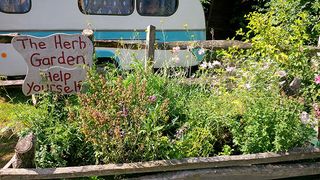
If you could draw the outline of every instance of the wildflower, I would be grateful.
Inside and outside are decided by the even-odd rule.
[[[248,83],[245,84],[246,89],[250,90],[251,89],[251,85]]]
[[[227,72],[231,72],[235,71],[236,67],[232,67],[228,66],[226,69]]]
[[[205,54],[205,49],[203,48],[201,48],[198,52],[199,55],[201,55]]]
[[[172,52],[174,53],[178,53],[180,51],[180,47],[178,46],[174,47],[173,46]]]
[[[315,78],[315,82],[316,84],[320,84],[320,75],[316,75]]]
[[[178,56],[174,56],[173,58],[172,56],[172,61],[176,62],[174,63],[179,63],[180,59]]]
[[[209,69],[212,69],[214,67],[210,61],[207,65]]]
[[[187,46],[187,50],[190,51],[192,51],[194,48],[192,45],[191,46]]]
[[[264,70],[269,69],[270,65],[270,63],[264,63],[264,66],[263,64],[262,70]]]
[[[179,139],[182,138],[183,134],[189,129],[188,125],[184,124],[186,125],[184,125],[177,130],[175,136],[175,138]]]
[[[155,102],[157,99],[158,98],[154,95],[150,96],[149,95],[148,99],[151,103]]]
[[[313,70],[315,70],[319,69],[319,62],[317,60],[313,59],[311,59],[311,66]]]
[[[276,74],[277,75],[281,78],[286,76],[288,74],[284,71],[280,71],[276,72]]]
[[[200,64],[200,68],[202,69],[206,69],[207,67],[207,62],[202,62],[204,63]]]
[[[124,137],[126,134],[125,130],[120,129],[120,137],[123,138],[124,138]]]
[[[300,115],[300,119],[303,124],[307,124],[310,119],[309,114],[307,112],[303,111]]]
[[[320,116],[320,110],[318,104],[314,103],[313,106],[315,113],[316,118],[319,118]]]
[[[212,66],[221,66],[221,63],[218,61],[214,61],[210,64],[212,64]]]
[[[121,113],[122,118],[123,117],[127,117],[128,115],[128,109],[124,107],[123,106]]]

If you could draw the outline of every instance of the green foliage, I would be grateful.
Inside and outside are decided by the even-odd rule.
[[[216,96],[208,96],[208,92],[198,91],[194,94],[188,97],[189,99],[185,106],[184,110],[186,115],[186,122],[183,126],[178,129],[176,134],[177,140],[177,145],[184,157],[211,156],[218,153],[219,149],[219,145],[225,144],[229,140],[228,129],[228,122],[225,118],[227,114],[224,108],[228,108],[230,104],[225,99],[221,99]]]
[[[235,153],[250,153],[272,151],[285,151],[298,146],[304,146],[314,135],[313,127],[319,121],[320,115],[319,101],[320,97],[320,83],[314,80],[320,74],[319,57],[305,49],[305,45],[315,44],[315,37],[319,35],[319,1],[270,0],[264,11],[254,12],[248,15],[248,32],[238,31],[238,34],[253,45],[253,49],[243,50],[233,48],[212,54],[220,61],[213,61],[202,64],[196,81],[184,77],[185,72],[165,69],[157,74],[136,64],[129,73],[108,66],[102,75],[94,69],[89,72],[88,80],[84,83],[83,92],[76,95],[68,96],[46,94],[40,97],[40,103],[32,113],[22,114],[18,116],[28,128],[22,134],[32,131],[37,137],[36,163],[38,167],[51,167],[103,163],[118,163],[164,159],[175,159],[200,156],[229,155]],[[297,79],[301,81],[296,88],[292,86]]]
[[[38,113],[38,111],[35,107],[31,105],[30,100],[30,98],[24,96],[19,88],[13,88],[7,89],[1,86],[0,91],[0,136],[4,133],[10,130],[14,133],[17,133],[23,129],[27,126],[29,126],[28,122],[24,119],[24,117],[32,115],[34,113]]]
[[[68,120],[67,117],[72,115],[75,106],[69,106],[65,104],[75,97],[63,97],[62,95],[44,94],[41,98],[40,104],[38,106],[39,113],[35,113],[32,115],[26,117],[31,126],[22,133],[32,132],[36,135],[37,139],[36,162],[36,167],[59,167],[92,164],[94,161],[93,150],[91,144],[84,141],[84,137],[79,128],[78,122]]]
[[[167,149],[171,149],[171,144],[168,137],[165,134],[169,124],[168,109],[169,100],[157,92],[152,88],[158,89],[162,86],[163,80],[155,75],[146,76],[137,67],[137,72],[123,76],[118,76],[111,71],[104,75],[99,74],[92,72],[87,83],[87,89],[86,93],[80,96],[80,116],[82,131],[85,135],[87,141],[93,143],[97,163],[104,162],[104,163],[117,162],[128,162],[145,160],[166,159],[170,158]]]
[[[231,123],[230,130],[232,133],[233,141],[239,148],[242,152],[246,153],[287,150],[297,146],[303,145],[305,141],[309,141],[314,134],[312,127],[318,120],[312,107],[317,103],[319,87],[314,80],[315,75],[319,73],[317,62],[318,57],[304,49],[305,45],[314,42],[308,28],[315,25],[310,21],[311,15],[302,5],[302,1],[297,1],[271,0],[268,8],[266,12],[256,12],[250,13],[247,17],[249,21],[248,26],[248,32],[238,31],[238,35],[242,35],[247,40],[252,43],[253,48],[245,51],[234,48],[221,52],[220,54],[222,65],[222,70],[209,70],[214,72],[218,78],[218,91],[220,94],[220,98],[227,98],[231,93],[230,103],[235,102],[241,102],[241,111],[233,108],[228,109],[232,112],[228,118]],[[297,87],[293,87],[296,79],[301,80]],[[306,118],[302,118],[302,114],[306,114]],[[320,31],[315,31],[318,35]],[[230,72],[230,67],[234,68]],[[227,71],[222,71],[224,67]]]
[[[242,94],[243,101],[248,102],[244,105],[246,110],[237,120],[233,121],[231,130],[233,135],[233,140],[235,144],[240,146],[240,150],[245,153],[251,153],[273,151],[280,151],[302,146],[313,134],[313,130],[307,124],[307,126],[301,123],[300,116],[304,109],[303,104],[282,97],[276,94],[272,94],[267,92],[262,92],[262,97],[256,96],[246,96]]]

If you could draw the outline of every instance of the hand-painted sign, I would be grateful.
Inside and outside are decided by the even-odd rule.
[[[81,82],[85,79],[86,73],[86,67],[90,67],[92,63],[93,46],[91,41],[88,37],[81,35],[56,34],[43,38],[39,38],[31,36],[18,36],[12,39],[12,46],[23,56],[28,66],[28,72],[23,85],[22,90],[25,95],[38,94],[42,92],[50,91],[65,94],[80,92],[81,86]]]

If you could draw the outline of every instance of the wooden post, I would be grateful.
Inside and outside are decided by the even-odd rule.
[[[320,122],[318,119],[318,144],[320,140]],[[318,42],[318,46],[316,47],[320,47],[320,37],[319,35]],[[320,52],[317,52],[317,56],[319,56],[320,58]]]
[[[13,157],[11,159],[3,168],[4,169],[6,169],[10,167],[11,166],[14,168],[34,168],[35,166],[34,160],[35,156],[35,147],[36,139],[32,132],[26,136],[20,139],[16,145],[15,149],[15,153]]]
[[[150,24],[147,28],[146,45],[146,51],[145,70],[147,70],[148,61],[149,62],[153,62],[154,60],[154,56],[155,48],[154,50],[155,38],[155,30],[156,30],[155,26],[151,25]]]

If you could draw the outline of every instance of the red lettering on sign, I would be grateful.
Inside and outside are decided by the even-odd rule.
[[[70,42],[68,41],[63,41],[60,35],[55,35],[54,38],[54,47],[57,49],[78,49],[76,48],[82,49],[86,48],[86,42],[81,39],[81,37],[78,38],[78,40],[74,40]]]

